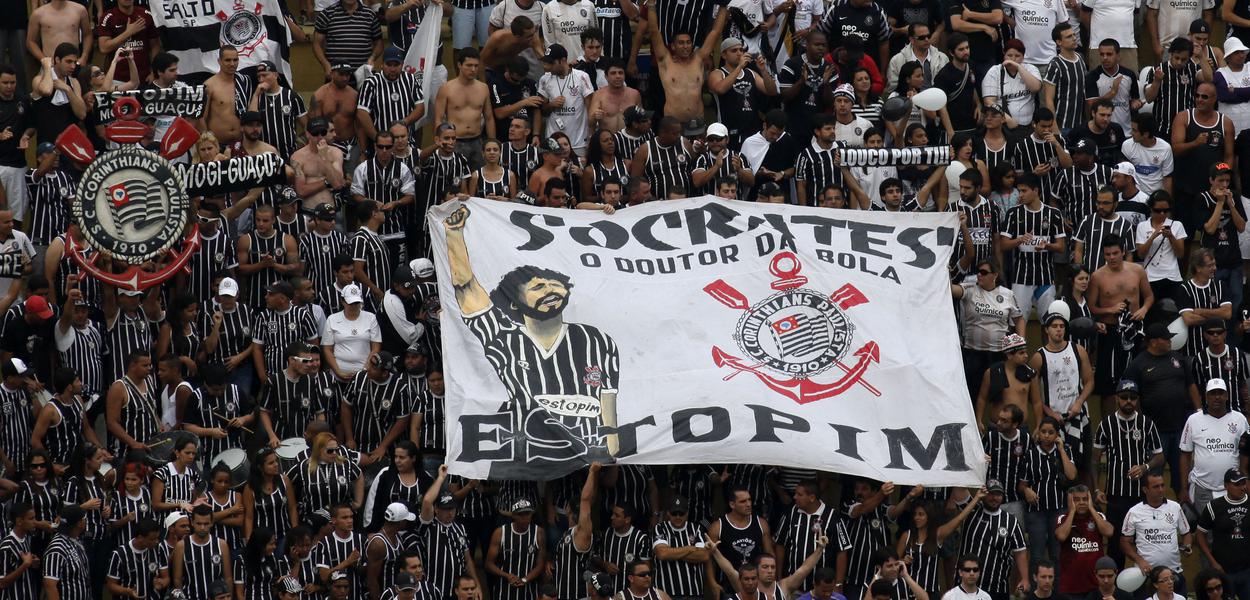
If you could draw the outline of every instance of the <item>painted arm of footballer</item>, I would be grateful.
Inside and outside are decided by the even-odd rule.
[[[470,214],[468,206],[461,206],[444,221],[446,233],[449,260],[456,300],[460,307],[462,314],[467,315],[475,314],[488,308],[491,303],[489,295],[474,275],[463,235],[463,229]],[[615,398],[613,394],[611,417],[612,423],[608,423],[607,398],[602,398],[604,421],[604,425],[616,426],[615,411]]]

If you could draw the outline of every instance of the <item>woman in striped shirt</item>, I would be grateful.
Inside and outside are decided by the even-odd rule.
[[[37,555],[42,555],[44,549],[55,530],[53,523],[57,518],[62,502],[60,489],[50,473],[53,464],[47,451],[37,449],[30,451],[25,469],[26,479],[22,481],[15,497],[15,503],[28,505],[35,511],[34,530],[30,542],[31,551]]]
[[[184,368],[184,373],[195,374],[198,362],[205,359],[205,342],[198,328],[199,304],[196,298],[187,294],[178,294],[174,299],[170,308],[167,312],[165,322],[161,324],[157,341],[155,356],[163,357],[169,354],[177,356]],[[216,339],[211,346],[216,347]]]
[[[244,518],[244,507],[238,496],[231,488],[232,479],[230,467],[223,463],[217,463],[211,470],[208,477],[209,487],[207,498],[213,511],[213,532],[215,536],[226,541],[233,557],[237,558],[243,546],[243,540],[241,528]]]
[[[939,524],[940,510],[938,506],[927,501],[922,501],[912,506],[912,528],[900,533],[897,545],[897,552],[917,583],[928,593],[930,598],[938,598],[943,587],[941,579],[941,546],[946,539],[940,535]]]
[[[244,508],[244,516],[242,526],[244,538],[251,540],[255,530],[265,529],[280,539],[288,530],[296,526],[299,519],[291,481],[280,472],[280,465],[276,454],[271,448],[263,448],[254,459],[248,481],[242,493],[242,504]]]
[[[113,518],[109,523],[109,528],[116,532],[116,540],[129,540],[135,537],[135,527],[140,520],[154,518],[151,500],[151,491],[147,483],[151,471],[143,463],[129,462],[121,470],[121,486],[110,495],[110,502]]]
[[[852,110],[855,117],[861,117],[870,122],[875,128],[881,128],[883,123],[881,116],[881,110],[883,102],[879,94],[872,92],[872,78],[867,68],[860,66],[853,70],[851,74],[851,82],[854,93],[854,97]]]
[[[198,453],[198,443],[192,435],[184,438],[176,438],[173,442],[173,461],[157,470],[152,485],[153,508],[162,515],[174,510],[181,510],[190,515],[192,508],[191,504],[202,491],[200,475],[194,464]]]
[[[602,190],[603,183],[610,178],[618,179],[623,186],[628,180],[628,165],[625,159],[619,156],[614,133],[605,129],[599,129],[591,138],[586,157],[586,164],[581,181],[581,193],[583,202],[596,202]]]
[[[281,572],[277,552],[277,539],[272,530],[259,526],[251,532],[244,550],[242,568],[245,594],[245,600],[273,600],[273,583],[285,573]]]

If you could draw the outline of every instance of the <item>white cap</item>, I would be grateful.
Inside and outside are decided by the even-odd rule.
[[[219,282],[218,289],[218,295],[224,296],[237,297],[239,290],[238,283],[232,278],[226,277]]]
[[[1221,378],[1213,378],[1207,382],[1206,389],[1207,393],[1214,390],[1219,390],[1227,392],[1228,389],[1225,381]]]
[[[390,522],[415,521],[416,515],[407,509],[405,504],[398,502],[393,502],[388,505],[385,512],[385,521]]]
[[[1136,170],[1133,164],[1127,161],[1122,161],[1112,168],[1112,173],[1135,177],[1136,173]]]
[[[361,303],[363,300],[361,288],[356,284],[352,283],[344,286],[340,292],[341,296],[346,303],[351,304]]]
[[[180,521],[188,518],[187,515],[180,511],[173,511],[164,518],[164,525],[165,529],[169,529]]]
[[[1226,56],[1238,52],[1244,52],[1250,50],[1238,37],[1229,37],[1224,44],[1223,49]]]
[[[718,122],[709,125],[706,132],[706,136],[713,137],[728,137],[729,133],[727,127],[723,124]]]
[[[435,272],[433,263],[430,259],[424,258],[418,258],[410,262],[410,268],[417,277],[428,277],[433,276]]]

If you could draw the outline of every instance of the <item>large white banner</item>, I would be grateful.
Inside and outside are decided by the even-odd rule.
[[[980,486],[986,469],[964,377],[946,267],[958,225],[956,214],[889,214],[726,201],[707,197],[650,203],[608,215],[595,211],[554,210],[478,199],[437,206],[429,214],[442,301],[448,461],[452,472],[474,478],[556,478],[595,460],[637,464],[754,463],[822,469],[906,484]]]

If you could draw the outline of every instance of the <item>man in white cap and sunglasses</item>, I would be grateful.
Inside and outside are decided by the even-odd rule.
[[[716,182],[722,179],[733,179],[739,182],[739,198],[755,181],[754,172],[747,160],[738,152],[730,148],[731,133],[724,123],[717,122],[708,126],[704,141],[704,152],[696,157],[691,176],[693,188],[691,196],[713,193]]]

